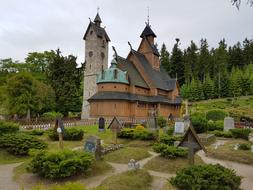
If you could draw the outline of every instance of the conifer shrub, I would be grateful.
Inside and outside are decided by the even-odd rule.
[[[216,131],[212,131],[211,133],[218,137],[231,138],[232,138],[232,133],[229,131],[222,131],[214,130]]]
[[[182,140],[182,136],[173,136],[165,135],[161,135],[159,141],[159,142],[170,146],[174,146],[174,142],[177,141],[178,141]]]
[[[53,112],[55,111],[51,112],[47,112],[43,113],[42,117],[43,115],[43,118],[48,119],[53,119],[62,118],[63,116],[63,114],[59,112]]]
[[[28,134],[36,136],[42,136],[45,132],[45,131],[37,129],[33,129],[33,130],[27,132]]]
[[[249,143],[240,143],[239,145],[239,149],[244,150],[251,150],[251,144]]]
[[[27,169],[32,172],[40,175],[46,178],[53,179],[57,179],[64,178],[79,174],[84,172],[88,170],[94,161],[94,157],[90,153],[70,150],[49,151],[39,150],[41,151],[35,151],[31,153],[32,159]]]
[[[236,128],[234,129],[230,129],[230,133],[231,132],[233,138],[239,138],[247,140],[249,139],[249,135],[251,131],[250,129]]]
[[[83,139],[84,131],[81,129],[69,128],[65,128],[63,132],[63,140],[78,141]],[[59,135],[56,130],[52,129],[51,129],[47,131],[49,138],[54,141],[59,140]]]
[[[203,165],[191,166],[183,169],[177,172],[176,177],[172,178],[170,181],[171,183],[181,190],[198,190],[196,189],[203,190],[211,189],[214,190],[238,190],[240,189],[241,179],[243,179],[239,176],[237,176],[235,171],[224,167],[218,164],[214,165],[209,164],[207,165]]]
[[[0,135],[4,134],[5,133],[11,133],[19,131],[19,125],[15,123],[12,122],[0,121]]]
[[[162,156],[168,158],[169,158],[186,157],[188,152],[187,149],[179,147],[176,147],[161,143],[155,143],[153,146],[153,150],[158,153],[161,153]]]
[[[192,120],[190,121],[192,121],[192,125],[197,133],[203,133],[207,131],[208,122],[206,118],[204,117],[198,116],[198,115],[196,116],[192,116]]]
[[[159,116],[157,119],[157,125],[161,128],[165,128],[167,125],[167,121],[163,116]]]
[[[228,113],[222,110],[218,109],[213,109],[215,110],[211,110],[206,113],[206,119],[209,120],[217,121],[220,120],[224,120],[225,117],[228,116]]]
[[[208,131],[215,131],[213,130],[223,131],[224,127],[224,122],[222,121],[217,121],[209,120],[207,124]]]
[[[135,129],[123,128],[125,129],[123,129],[118,133],[118,137],[121,138],[130,139],[147,140],[155,140],[156,136],[154,135],[156,134],[146,129],[141,130]]]
[[[9,153],[20,156],[24,156],[28,155],[30,149],[43,149],[47,148],[47,144],[44,142],[30,135],[23,133],[15,133],[11,134],[5,134],[1,136],[0,137],[0,148],[2,148],[6,149]]]

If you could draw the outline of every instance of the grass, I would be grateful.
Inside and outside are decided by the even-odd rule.
[[[9,164],[23,162],[27,160],[28,159],[29,159],[28,155],[27,157],[20,157],[13,155],[9,153],[5,150],[4,149],[0,149],[0,164]]]
[[[121,149],[120,149],[111,153],[109,153],[106,155],[104,157],[105,160],[111,162],[118,163],[122,163],[126,164],[127,163],[132,159],[136,160],[136,161],[149,157],[150,155],[147,150],[143,149],[144,148],[132,147],[126,147]]]
[[[252,113],[253,107],[253,96],[243,96],[245,97],[240,97],[235,100],[232,101],[232,98],[228,98],[218,99],[208,100],[196,102],[193,102],[192,106],[191,107],[191,112],[207,112],[208,110],[215,109],[221,109],[226,111],[232,115],[234,114],[243,116],[252,117],[253,119],[253,111]],[[238,120],[240,118],[234,118]]]
[[[100,187],[104,187],[109,190],[146,190],[150,189],[152,180],[152,178],[148,172],[144,170],[129,170],[131,171],[124,172],[110,177],[104,180],[100,186]]]
[[[154,158],[144,165],[144,168],[150,170],[166,173],[176,173],[177,171],[189,166],[187,158],[184,158],[168,159],[161,156],[159,156]],[[201,158],[197,155],[195,155],[195,164],[197,165],[204,164],[204,163]]]
[[[208,154],[208,156],[213,157],[219,159],[233,161],[245,164],[248,164],[253,165],[253,152],[252,154],[251,150],[234,150],[234,145],[238,143],[249,143],[249,141],[238,139],[234,140],[230,140],[226,142],[225,143],[223,146],[219,146],[218,149],[214,149],[214,146],[210,146],[207,148]]]

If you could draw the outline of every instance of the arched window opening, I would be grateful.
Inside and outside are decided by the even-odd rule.
[[[114,79],[117,79],[118,77],[118,72],[115,68],[114,73]]]

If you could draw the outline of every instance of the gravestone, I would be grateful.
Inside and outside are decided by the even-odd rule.
[[[193,127],[190,125],[185,134],[183,137],[182,141],[180,142],[178,146],[187,147],[188,149],[188,158],[189,164],[193,165],[194,163],[194,155],[197,151],[202,149],[205,153],[206,151],[206,150],[204,146],[200,141],[200,140]]]
[[[224,120],[224,131],[229,131],[230,129],[234,129],[234,124],[235,126],[234,122],[234,118],[230,117],[225,117]]]
[[[105,130],[105,119],[102,117],[100,117],[99,120],[99,132],[104,132]]]
[[[184,128],[185,130],[184,126],[184,122],[178,121],[176,123],[175,121],[174,132],[175,135],[180,135],[184,133]]]
[[[101,157],[101,139],[95,136],[90,136],[86,141],[84,146],[84,150],[91,153],[95,155],[96,160],[99,160]]]

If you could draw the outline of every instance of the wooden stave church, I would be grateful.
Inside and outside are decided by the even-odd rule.
[[[156,36],[148,23],[144,29],[140,36],[142,40],[137,50],[132,49],[130,44],[130,52],[126,58],[117,55],[115,50],[115,56],[111,63],[111,67],[102,71],[97,74],[96,93],[89,98],[88,100],[90,108],[89,110],[90,118],[100,118],[98,117],[112,118],[115,116],[119,118],[144,119],[154,115],[167,117],[172,114],[175,117],[179,117],[182,100],[179,95],[179,85],[176,79],[172,79],[166,72],[160,63],[159,56],[160,56],[155,44],[154,40]],[[104,34],[105,39],[110,39],[104,30]]]

